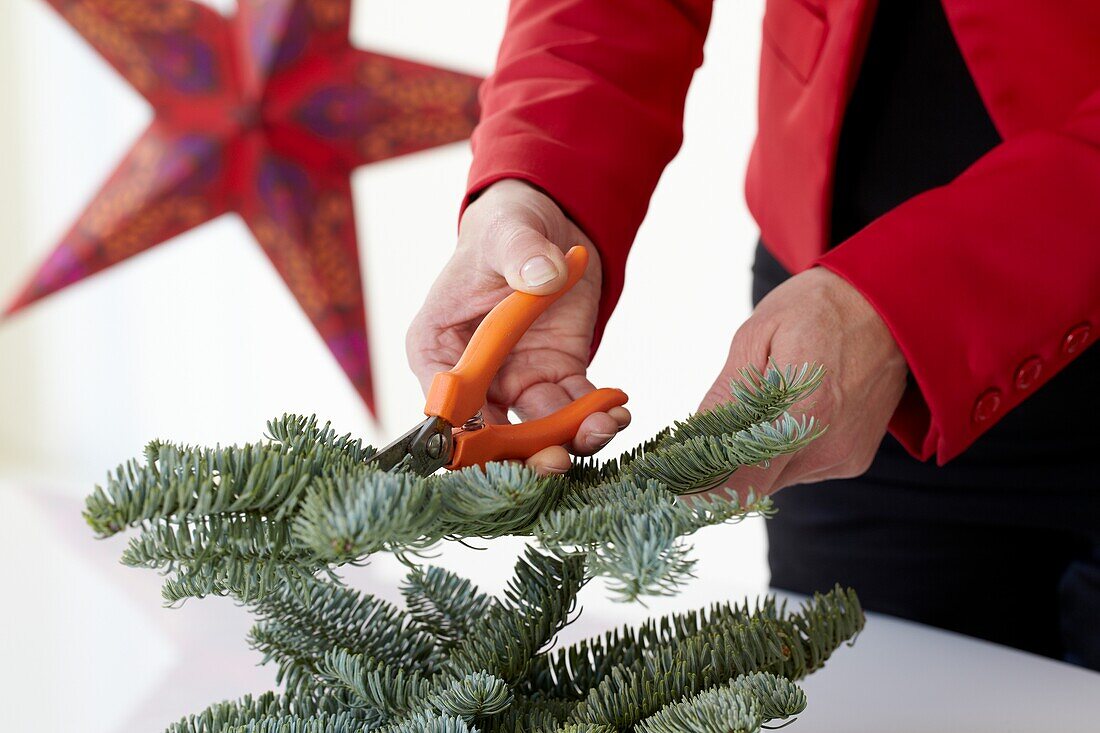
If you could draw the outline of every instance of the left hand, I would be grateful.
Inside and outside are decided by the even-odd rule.
[[[791,277],[766,296],[734,336],[725,366],[699,408],[707,409],[730,400],[729,384],[741,368],[752,364],[764,370],[770,357],[779,366],[816,362],[828,370],[823,384],[801,405],[822,425],[829,425],[826,433],[796,453],[775,458],[767,468],[743,467],[725,485],[745,495],[751,487],[757,495],[770,494],[789,485],[858,476],[868,469],[906,386],[908,367],[900,349],[880,316],[859,292],[840,277],[820,266]]]

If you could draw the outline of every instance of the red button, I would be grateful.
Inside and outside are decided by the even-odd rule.
[[[1031,357],[1020,364],[1015,374],[1015,386],[1018,390],[1025,391],[1029,389],[1036,384],[1042,373],[1043,368],[1042,361],[1039,357]]]
[[[972,420],[976,423],[983,423],[989,420],[995,415],[999,408],[1002,400],[1000,391],[996,389],[991,389],[982,394],[975,403],[972,415]]]
[[[1088,323],[1082,323],[1069,330],[1065,336],[1062,346],[1063,355],[1072,356],[1080,352],[1086,345],[1090,336],[1091,331]]]

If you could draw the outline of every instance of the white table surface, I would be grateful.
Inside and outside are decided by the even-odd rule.
[[[1041,731],[1068,733],[1100,733],[1100,673],[964,636],[868,612],[867,625],[854,646],[838,650],[823,669],[801,682],[809,699],[807,710],[790,727],[791,733],[1019,733]]]

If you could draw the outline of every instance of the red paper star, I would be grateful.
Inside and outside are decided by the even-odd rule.
[[[240,214],[371,410],[375,409],[349,174],[356,166],[468,138],[476,121],[479,78],[351,48],[348,36],[352,0],[238,0],[238,12],[230,19],[191,0],[46,0],[155,107],[155,119],[8,310],[7,314],[229,211]]]

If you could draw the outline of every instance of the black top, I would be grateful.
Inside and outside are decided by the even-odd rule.
[[[841,242],[878,217],[920,192],[947,183],[1001,141],[980,97],[958,47],[939,0],[880,0],[860,73],[845,115],[837,155],[831,234],[832,245]]]

